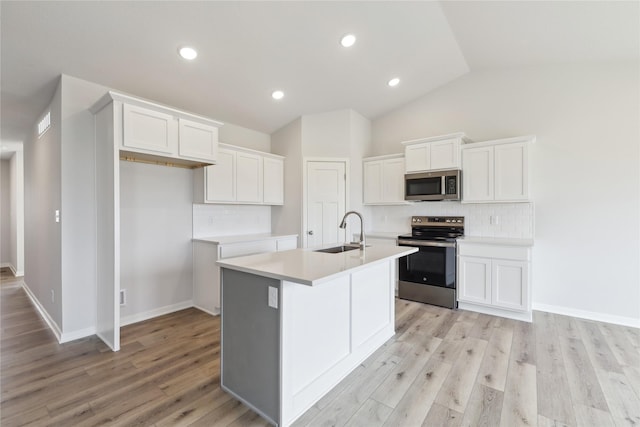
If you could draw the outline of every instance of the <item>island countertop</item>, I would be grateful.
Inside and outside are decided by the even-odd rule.
[[[404,256],[418,251],[418,248],[379,245],[367,247],[362,251],[357,249],[341,253],[329,253],[315,252],[316,249],[297,249],[280,252],[266,253],[221,260],[217,262],[219,266],[256,275],[313,286],[363,268],[367,265]]]

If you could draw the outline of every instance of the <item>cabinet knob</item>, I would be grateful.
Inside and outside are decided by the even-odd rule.
[[[308,233],[308,235],[313,235],[314,234],[313,230],[309,230]]]

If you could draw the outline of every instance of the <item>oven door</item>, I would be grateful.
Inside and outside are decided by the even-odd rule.
[[[410,241],[398,239],[398,246],[406,246],[417,247],[419,251],[399,259],[399,280],[403,281],[430,285],[455,289],[455,281],[456,271],[455,267],[456,257],[456,246],[454,242]]]

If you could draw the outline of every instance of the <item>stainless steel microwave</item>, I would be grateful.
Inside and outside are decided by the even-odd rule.
[[[445,170],[439,171],[415,173],[405,174],[405,200],[422,201],[461,200],[461,170]]]

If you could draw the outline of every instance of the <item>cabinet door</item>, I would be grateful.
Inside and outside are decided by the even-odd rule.
[[[439,169],[455,169],[460,168],[459,153],[460,147],[459,140],[454,138],[449,140],[439,141],[430,143],[430,169],[434,170]]]
[[[478,148],[465,149],[462,154],[463,156],[463,165],[462,169],[463,183],[462,193],[464,202],[477,201],[490,201],[494,199],[494,147],[480,147]]]
[[[263,162],[263,200],[265,204],[276,205],[282,205],[284,202],[284,160],[275,158],[264,157]]]
[[[459,256],[458,289],[458,300],[467,302],[487,304],[491,304],[491,259],[487,258]]]
[[[404,202],[404,182],[405,162],[403,158],[391,159],[383,161],[382,180],[382,198],[384,202],[391,203],[399,203]]]
[[[249,153],[237,152],[236,155],[236,199],[238,202],[253,203],[262,203],[263,195],[263,179],[262,172],[263,158],[262,156]]]
[[[205,168],[206,190],[206,202],[232,202],[236,200],[235,170],[236,156],[236,152],[232,150],[220,149],[218,155],[217,164]]]
[[[378,160],[379,161],[374,161],[364,162],[363,167],[364,176],[363,195],[363,203],[368,204],[372,204],[381,203],[383,200],[383,162]]]
[[[494,147],[495,175],[495,200],[504,201],[510,201],[527,200],[529,196],[528,183],[528,151],[526,143],[512,143],[510,144],[498,145]]]
[[[527,311],[529,304],[528,279],[528,263],[519,261],[499,260],[494,259],[492,265],[492,305],[515,310]]]
[[[409,145],[405,147],[405,152],[406,172],[413,172],[424,171],[430,169],[430,147],[428,143],[423,144]]]
[[[218,148],[218,127],[211,126],[183,119],[179,119],[179,156],[192,159],[213,162],[216,160]]]
[[[175,156],[177,152],[176,121],[173,116],[145,108],[124,104],[123,107],[123,149],[131,148],[146,151],[152,154],[170,154]]]

